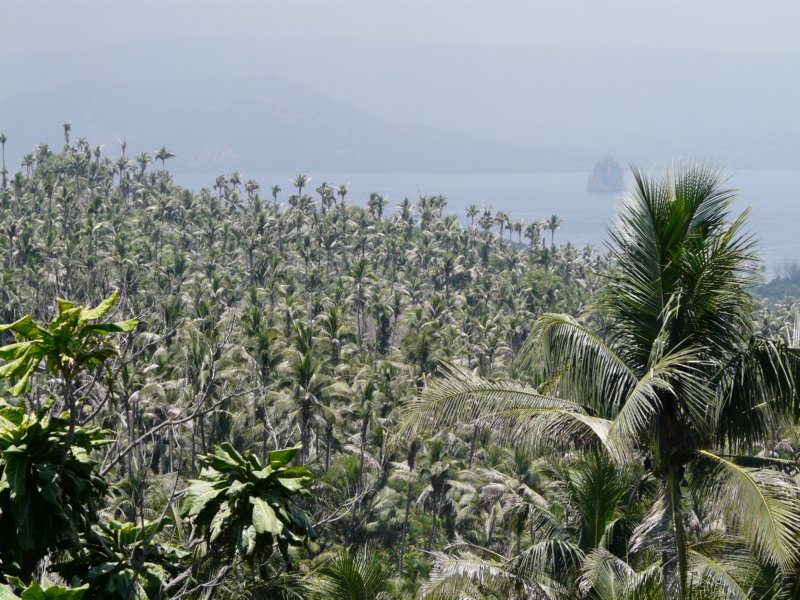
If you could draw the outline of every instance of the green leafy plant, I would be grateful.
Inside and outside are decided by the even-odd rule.
[[[265,465],[249,452],[241,454],[228,443],[224,443],[208,455],[198,457],[202,467],[199,479],[193,480],[187,490],[182,514],[203,532],[209,545],[223,551],[232,551],[250,561],[271,556],[275,543],[286,558],[289,546],[297,546],[316,535],[307,515],[293,500],[294,495],[310,495],[305,486],[313,480],[313,474],[304,466],[288,466],[300,450],[299,446],[270,452]]]
[[[94,368],[119,351],[116,345],[105,337],[111,333],[126,333],[132,331],[137,324],[137,319],[108,323],[95,323],[109,312],[118,299],[118,293],[114,292],[94,308],[83,307],[62,299],[57,299],[57,314],[45,328],[38,324],[28,315],[10,324],[0,325],[0,332],[9,331],[16,334],[18,341],[0,348],[0,358],[7,361],[0,369],[0,377],[17,380],[9,392],[16,396],[28,390],[30,377],[44,360],[47,372],[64,377],[68,401],[71,400],[71,384],[80,370]]]
[[[29,586],[25,586],[19,579],[11,577],[13,586],[0,584],[0,600],[18,600],[19,597],[23,600],[81,600],[89,589],[89,585],[84,585],[78,588],[67,588],[56,585],[42,588],[40,584],[34,581]]]
[[[169,578],[180,570],[181,561],[191,554],[187,550],[159,545],[153,542],[153,538],[166,526],[172,522],[165,518],[155,522],[146,522],[142,525],[112,520],[105,524],[94,525],[84,536],[84,550],[71,561],[56,565],[52,568],[69,582],[86,582],[91,586],[86,600],[100,599],[141,600],[157,597]]]
[[[65,456],[70,430],[66,412],[55,418],[46,414],[49,404],[38,414],[25,414],[24,410],[0,401],[0,532],[0,572],[17,575],[25,579],[29,578],[37,563],[51,550],[81,547],[79,536],[96,518],[96,505],[108,487],[96,472],[97,462],[90,458],[90,452],[108,443],[106,432],[97,427],[76,427],[71,433],[71,445]]]

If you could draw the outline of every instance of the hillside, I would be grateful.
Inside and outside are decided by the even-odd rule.
[[[265,171],[289,171],[312,170],[358,172],[521,172],[583,169],[588,163],[579,154],[485,140],[418,125],[397,123],[368,113],[314,91],[279,78],[236,79],[220,76],[211,81],[198,79],[192,83],[161,82],[144,85],[128,85],[100,80],[73,82],[19,96],[0,98],[0,126],[12,142],[7,146],[7,157],[14,164],[40,140],[48,140],[56,148],[61,142],[51,134],[67,121],[93,145],[115,146],[118,138],[125,138],[136,152],[166,145],[178,156],[172,165],[176,171],[220,172],[236,170]]]
[[[344,185],[310,187],[302,173],[285,190],[228,174],[198,194],[175,185],[170,172],[145,154],[131,157],[92,148],[73,129],[57,153],[42,147],[0,190],[0,597],[76,600],[289,599],[441,600],[617,598],[607,590],[635,590],[636,599],[692,598],[718,600],[717,581],[737,587],[741,600],[788,597],[800,587],[797,388],[797,312],[787,303],[770,310],[753,305],[747,275],[757,264],[730,211],[732,200],[719,173],[693,165],[678,167],[670,179],[655,175],[620,208],[608,254],[552,243],[562,218],[555,214],[523,224],[504,212],[470,206],[464,224],[438,194],[403,201],[391,215],[381,191],[355,198]]]

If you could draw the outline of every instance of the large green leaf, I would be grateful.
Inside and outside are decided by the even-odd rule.
[[[283,528],[283,525],[272,507],[266,502],[260,498],[256,497],[251,497],[249,502],[253,505],[252,514],[252,521],[256,531],[260,534],[268,533],[276,536],[280,534]]]
[[[87,321],[95,320],[105,316],[117,301],[119,297],[118,291],[114,291],[111,295],[102,301],[95,307],[91,309],[84,309],[82,313],[82,320]]]
[[[11,499],[17,501],[26,493],[26,481],[28,462],[27,448],[23,445],[22,447],[12,446],[2,453],[4,466],[2,477],[0,477],[0,490],[10,489]]]
[[[81,329],[80,336],[84,337],[90,333],[102,334],[115,333],[127,333],[133,331],[138,324],[138,319],[130,319],[128,320],[111,323],[87,325]]]
[[[299,445],[294,447],[280,450],[270,451],[268,461],[273,470],[284,466],[293,460],[300,450]]]
[[[30,316],[26,315],[20,319],[10,324],[0,324],[0,332],[5,331],[12,331],[22,337],[28,339],[34,339],[41,340],[43,337],[48,335],[47,331],[34,322]]]
[[[210,503],[216,499],[221,494],[226,490],[219,490],[213,489],[203,493],[199,496],[193,497],[189,512],[186,516],[193,517],[200,514],[206,507]]]

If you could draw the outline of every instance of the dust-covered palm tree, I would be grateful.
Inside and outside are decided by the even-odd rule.
[[[474,227],[475,218],[479,213],[478,207],[474,204],[469,204],[466,214],[469,219],[470,217],[470,227]]]
[[[302,195],[302,189],[311,181],[311,177],[304,174],[299,174],[294,178],[289,181],[293,186],[297,188],[297,194],[298,196]]]
[[[162,172],[166,171],[165,170],[165,161],[175,156],[173,153],[164,146],[163,146],[158,150],[156,151],[155,156],[156,160],[160,160],[162,163]]]
[[[551,242],[550,247],[552,248],[554,245],[554,234],[556,230],[560,228],[563,222],[561,218],[558,215],[554,214],[549,218],[544,221],[546,230],[550,231],[551,235]]]
[[[349,390],[345,383],[336,381],[325,372],[324,365],[315,358],[313,348],[309,347],[298,349],[293,348],[286,351],[287,360],[279,369],[283,377],[278,386],[286,392],[274,394],[279,402],[297,423],[300,434],[300,442],[303,446],[300,455],[300,463],[305,464],[308,460],[310,454],[308,450],[315,418],[320,413],[330,412],[328,405],[332,399],[346,397]],[[297,324],[295,328],[298,337],[310,329]],[[317,431],[317,438],[321,437]]]
[[[491,382],[454,367],[450,375],[430,388],[406,412],[410,425],[417,427],[471,420],[476,395],[481,399],[479,419],[490,420],[497,431],[515,432],[516,443],[525,438],[538,445],[579,445],[603,448],[618,461],[640,460],[659,487],[654,502],[638,533],[658,559],[664,597],[688,598],[692,537],[686,526],[688,496],[705,497],[708,511],[703,527],[742,539],[748,550],[780,575],[797,568],[800,531],[800,489],[782,470],[787,465],[768,457],[773,438],[793,414],[797,404],[794,376],[798,353],[779,340],[758,338],[753,331],[753,302],[748,291],[755,279],[757,263],[752,239],[744,230],[745,214],[731,220],[729,210],[734,193],[724,188],[720,172],[700,165],[691,165],[654,177],[634,170],[635,184],[627,194],[611,238],[611,267],[592,319],[602,326],[596,331],[567,315],[545,314],[536,323],[519,362],[519,374],[537,387],[514,381]]]
[[[5,145],[7,141],[7,137],[4,133],[0,133],[0,154],[2,158],[0,162],[0,176],[2,179],[2,189],[5,190],[7,185],[7,172],[5,162]]]

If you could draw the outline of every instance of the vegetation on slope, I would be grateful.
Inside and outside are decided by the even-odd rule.
[[[64,522],[58,528],[29,520],[31,544],[21,532],[0,542],[1,593],[18,595],[38,582],[74,587],[74,597],[196,598],[524,598],[795,597],[798,587],[795,350],[792,306],[762,312],[745,292],[753,255],[726,212],[728,198],[712,175],[691,167],[669,182],[641,175],[620,218],[611,256],[554,244],[559,216],[528,225],[470,206],[464,226],[439,196],[405,200],[389,215],[386,198],[373,193],[363,207],[349,200],[347,186],[312,182],[305,174],[267,191],[233,173],[198,194],[176,187],[166,167],[170,150],[130,157],[108,158],[66,130],[63,152],[39,146],[0,190],[1,322],[15,325],[0,334],[4,406],[0,435],[0,520],[18,531],[20,506]],[[26,487],[29,476],[43,478],[54,492]],[[19,440],[35,434],[47,453]]]

